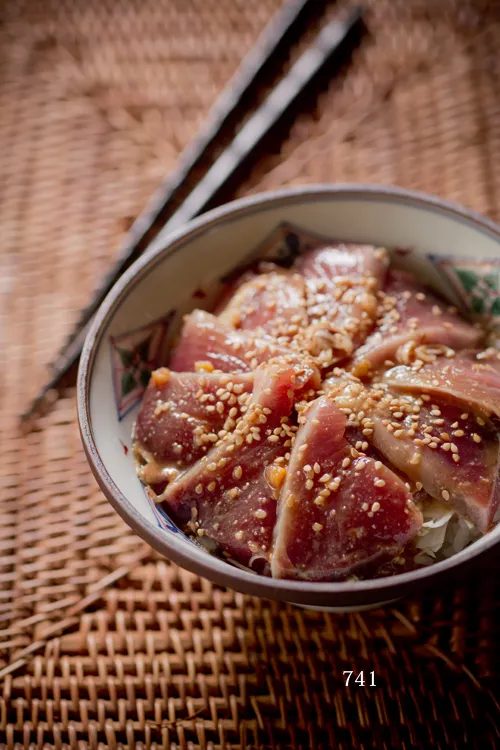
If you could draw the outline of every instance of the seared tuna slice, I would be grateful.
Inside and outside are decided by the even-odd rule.
[[[444,348],[455,350],[476,346],[484,334],[480,329],[466,322],[451,308],[427,289],[419,284],[413,275],[403,271],[390,271],[387,285],[383,294],[376,329],[356,352],[352,369],[355,374],[361,376],[367,375],[383,366],[386,361],[393,362],[398,359],[404,362],[408,362],[414,348],[424,344],[437,344]]]
[[[417,490],[423,489],[434,498],[446,501],[459,512],[467,516],[483,532],[490,526],[500,501],[499,468],[499,436],[491,421],[463,411],[463,407],[447,402],[398,394],[380,383],[366,389],[359,381],[339,378],[325,383],[325,390],[334,397],[336,403],[348,417],[350,425],[361,427],[366,439],[398,470],[412,480]]]
[[[209,313],[195,309],[186,319],[179,342],[171,357],[170,369],[181,372],[193,371],[250,372],[262,363],[277,360],[295,369],[297,377],[301,384],[302,390],[319,387],[320,375],[311,358],[278,343],[270,336],[264,333],[258,334],[252,331],[235,331]]]
[[[421,517],[404,482],[383,464],[355,450],[345,438],[346,417],[330,399],[322,397],[311,403],[306,420],[297,433],[278,507],[278,513],[271,567],[274,577],[321,581],[342,579],[361,571],[375,570],[378,565],[391,559],[416,535],[421,525]]]
[[[326,367],[349,356],[365,339],[374,326],[377,312],[377,292],[383,283],[388,263],[387,253],[384,249],[366,245],[341,245],[333,247],[327,247],[309,252],[298,260],[296,266],[306,279],[307,299],[307,308],[310,324],[302,335],[302,346],[316,357],[320,366]]]
[[[218,373],[175,373],[163,367],[153,373],[143,398],[134,433],[136,454],[148,463],[142,469],[144,482],[156,468],[161,473],[163,468],[185,469],[205,454],[219,438],[220,431],[231,431],[240,417],[252,390],[254,377],[251,373],[230,374]]]
[[[295,265],[296,270],[303,274],[307,281],[320,279],[324,279],[327,284],[335,286],[339,277],[349,277],[356,279],[363,277],[374,277],[378,287],[382,287],[389,263],[388,255],[386,250],[372,245],[360,245],[352,243],[343,243],[337,245],[327,246],[310,251],[299,257]]]
[[[463,351],[450,358],[439,357],[421,367],[409,366],[399,366],[391,369],[384,375],[384,382],[400,391],[426,393],[439,398],[444,397],[485,413],[500,416],[500,352],[486,350],[485,352]]]
[[[308,322],[306,310],[305,283],[303,276],[297,273],[280,269],[267,273],[255,274],[238,288],[218,317],[223,322],[237,329],[262,330],[277,338],[283,337],[285,341],[290,340],[296,335],[300,327],[304,327]]]
[[[231,433],[221,439],[210,452],[166,488],[163,498],[170,514],[183,527],[215,541],[221,550],[233,560],[250,567],[258,560],[260,569],[268,561],[276,515],[276,503],[285,474],[285,456],[289,451],[296,430],[289,421],[298,381],[293,369],[275,365],[257,372],[254,390],[246,412]]]

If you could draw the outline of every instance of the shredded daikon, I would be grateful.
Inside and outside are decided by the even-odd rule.
[[[480,533],[472,523],[459,515],[445,503],[435,500],[422,503],[421,508],[424,520],[416,540],[416,546],[419,551],[415,558],[416,563],[422,565],[428,565],[438,560],[445,559],[459,552],[479,537]]]

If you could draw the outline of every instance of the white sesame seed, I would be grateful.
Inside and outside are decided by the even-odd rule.
[[[442,490],[441,494],[444,500],[447,501],[450,499],[450,493],[446,490]]]
[[[312,525],[313,530],[316,532],[318,532],[322,530],[323,528],[323,524],[316,522]]]

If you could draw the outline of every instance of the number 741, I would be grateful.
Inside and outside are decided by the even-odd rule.
[[[361,671],[354,680],[355,683],[361,686],[365,686],[364,671]],[[347,675],[345,685],[348,686],[351,677],[354,673],[354,671],[345,670],[343,673],[344,676]],[[375,687],[375,674],[372,670],[369,674],[371,678],[370,683],[369,681],[368,686]]]

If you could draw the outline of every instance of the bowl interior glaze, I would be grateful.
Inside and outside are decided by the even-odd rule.
[[[455,570],[499,542],[500,527],[452,558],[428,568],[386,579],[330,584],[316,584],[266,579],[235,567],[209,553],[185,536],[149,499],[135,474],[130,435],[149,370],[165,362],[186,312],[196,307],[209,308],[230,272],[257,256],[288,258],[325,240],[364,242],[387,246],[398,266],[407,267],[461,308],[500,314],[498,279],[500,272],[500,230],[495,224],[466,210],[431,197],[402,190],[364,186],[311,186],[255,196],[223,206],[190,223],[162,244],[156,243],[127,271],[104,301],[87,338],[79,369],[78,410],[84,447],[97,480],[114,507],[137,533],[167,557],[189,569],[216,582],[248,593],[318,607],[332,608],[363,607],[391,600],[442,574]]]

